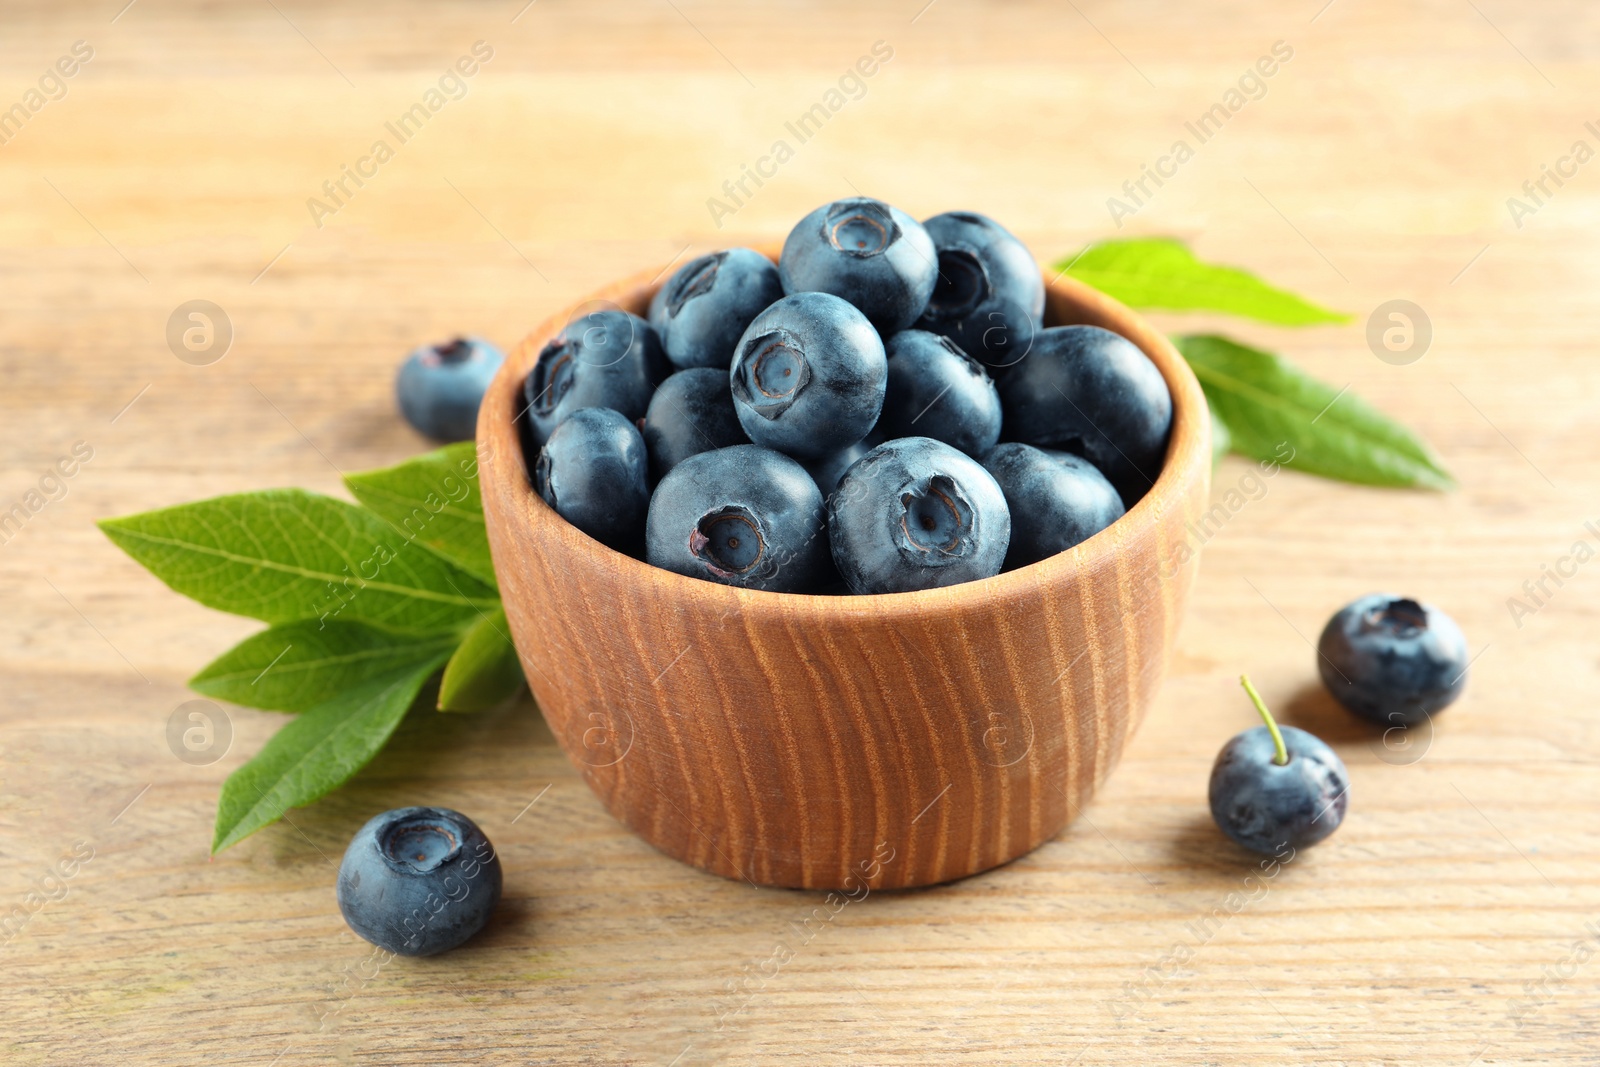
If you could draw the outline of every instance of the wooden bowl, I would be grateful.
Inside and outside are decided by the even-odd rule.
[[[1114,766],[1160,683],[1198,563],[1187,529],[1207,504],[1211,461],[1207,407],[1197,381],[1169,342],[1121,304],[1069,278],[1049,283],[1045,323],[1105,326],[1136,343],[1159,367],[1174,397],[1174,426],[1166,463],[1153,489],[1114,525],[1064,554],[987,580],[942,589],[872,596],[814,596],[742,590],[670,573],[604,547],[561,519],[531,489],[516,428],[521,383],[544,344],[578,312],[611,305],[643,315],[664,268],[617,283],[540,326],[510,355],[485,396],[478,427],[482,494],[494,564],[512,631],[531,689],[565,753],[616,818],[663,852],[705,870],[758,885],[849,890],[924,886],[970,875],[1017,858],[1058,833],[1090,799]]]

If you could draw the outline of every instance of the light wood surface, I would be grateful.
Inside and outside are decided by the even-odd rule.
[[[749,6],[703,2],[393,4],[135,2],[23,2],[0,12],[0,103],[7,106],[83,39],[95,56],[0,152],[0,461],[7,508],[80,440],[95,454],[0,551],[4,688],[0,709],[0,915],[77,847],[94,853],[0,950],[0,1061],[9,1064],[1115,1064],[1591,1064],[1600,1058],[1600,881],[1595,562],[1561,564],[1600,513],[1597,231],[1600,172],[1589,162],[1516,226],[1506,199],[1594,133],[1600,9],[1570,2],[1045,3]],[[1049,261],[1113,230],[1105,200],[1160,155],[1280,38],[1295,56],[1130,219],[1122,232],[1167,233],[1359,316],[1352,326],[1297,332],[1178,316],[1155,319],[1170,329],[1226,328],[1393,412],[1427,436],[1462,482],[1453,495],[1378,492],[1224,462],[1212,498],[1243,501],[1209,541],[1169,676],[1115,775],[1069,830],[1008,867],[933,890],[874,894],[833,911],[818,892],[754,889],[669,860],[616,823],[573,770],[530,703],[479,716],[413,715],[385,754],[339,794],[207,862],[217,785],[283,722],[278,715],[233,709],[231,751],[209,767],[179,762],[164,737],[188,674],[256,627],[174,597],[95,532],[94,518],[255,487],[292,484],[338,493],[338,471],[385,465],[423,447],[393,416],[390,374],[409,346],[467,328],[509,346],[546,316],[608,281],[695,248],[775,238],[815,204],[858,188],[922,216],[957,207],[995,214]],[[333,903],[333,863],[371,813],[406,803],[446,803],[477,818],[506,861],[506,903],[487,934],[460,953],[372,970]],[[1425,752],[1390,750],[1320,693],[1307,640],[1340,603],[1379,588],[1420,596],[1453,613],[1479,653],[1465,698],[1440,718]],[[1334,743],[1352,772],[1351,812],[1339,833],[1268,879],[1218,838],[1205,810],[1205,778],[1217,747],[1253,720],[1234,678],[1246,669],[1282,716]],[[482,38],[495,58],[319,230],[305,204]],[[895,55],[718,230],[705,206],[880,39]],[[167,350],[168,315],[193,298],[226,307],[238,336],[220,363],[192,367]],[[1380,362],[1363,337],[1369,311],[1399,297],[1427,309],[1433,347],[1410,366]],[[1513,620],[1506,601],[1560,566],[1535,613]]]
[[[532,489],[515,417],[527,407],[522,386],[547,345],[579,315],[604,306],[644,315],[667,266],[610,285],[542,324],[511,353],[487,392],[479,414],[479,474],[496,573],[531,693],[570,761],[617,818],[665,853],[748,885],[837,890],[829,899],[938,884],[992,869],[1052,839],[1086,806],[1114,768],[1160,685],[1199,565],[1191,534],[1206,508],[1212,462],[1209,414],[1198,381],[1170,342],[1124,306],[1069,277],[1047,285],[1045,325],[1111,328],[1140,346],[1163,374],[1174,401],[1167,461],[1152,487],[1113,528],[1041,563],[984,582],[890,596],[810,596],[735,589],[665,571],[606,548],[561,519]]]

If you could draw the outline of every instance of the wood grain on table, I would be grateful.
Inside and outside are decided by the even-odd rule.
[[[15,1064],[593,1063],[598,1064],[1589,1064],[1600,1062],[1600,730],[1595,713],[1600,474],[1599,261],[1600,169],[1573,161],[1576,140],[1597,149],[1600,9],[1569,2],[967,3],[741,5],[709,2],[384,4],[21,1],[0,12],[0,114],[38,88],[41,107],[0,130],[0,510],[30,509],[0,546],[0,857],[0,1063]],[[1429,439],[1462,483],[1451,495],[1374,491],[1225,461],[1213,497],[1238,504],[1205,544],[1201,574],[1167,683],[1103,793],[1061,836],[1001,870],[925,892],[873,895],[815,922],[821,894],[749,888],[669,861],[615,824],[561,756],[531,702],[472,717],[413,713],[386,752],[342,791],[207,862],[217,786],[281,725],[278,714],[231,708],[232,748],[207,767],[176,760],[165,735],[189,674],[257,626],[174,596],[99,535],[94,519],[245,489],[291,484],[338,494],[340,472],[388,464],[425,447],[393,415],[391,373],[412,345],[465,329],[511,345],[542,317],[612,279],[696,249],[776,239],[809,207],[859,188],[922,216],[961,207],[996,215],[1048,262],[1110,232],[1168,234],[1357,316],[1350,326],[1292,331],[1192,316],[1155,318],[1170,330],[1227,329],[1394,413]],[[336,912],[331,869],[352,832],[373,812],[410,802],[455,806],[477,817],[505,857],[507,898],[489,931],[459,953],[377,969]],[[1467,694],[1423,743],[1394,748],[1335,708],[1317,686],[1309,640],[1338,605],[1372,589],[1419,595],[1454,614],[1478,654]],[[1338,834],[1269,878],[1216,834],[1204,805],[1205,778],[1218,745],[1254,718],[1234,679],[1247,669],[1275,709],[1335,744],[1352,772],[1351,814]],[[1116,229],[1107,207],[1281,40],[1293,56]],[[202,367],[175,359],[165,335],[174,308],[199,298],[224,308],[235,332],[225,359]],[[1367,347],[1367,315],[1392,298],[1415,301],[1432,321],[1432,347],[1413,364],[1386,364]],[[803,143],[787,130],[880,43],[893,51]],[[402,142],[386,130],[442,82],[442,105]],[[447,74],[480,40],[493,51],[470,78]]]

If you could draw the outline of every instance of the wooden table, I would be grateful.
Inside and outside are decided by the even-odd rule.
[[[1580,168],[1518,220],[1506,201],[1594,132],[1600,10],[1579,2],[1249,3],[789,5],[769,10],[729,3],[261,3],[220,7],[181,0],[25,1],[0,15],[0,107],[9,107],[81,39],[94,53],[0,150],[1,511],[25,497],[77,442],[94,451],[1,550],[0,916],[44,881],[51,897],[0,945],[0,1060],[8,1065],[425,1063],[1588,1064],[1600,1062],[1600,731],[1594,711],[1597,564],[1573,569],[1523,618],[1508,609],[1600,521],[1598,164]],[[1287,355],[1419,428],[1460,478],[1452,495],[1364,490],[1287,473],[1269,481],[1208,542],[1198,591],[1162,696],[1099,800],[1061,837],[1006,868],[953,885],[855,902],[808,938],[796,931],[821,895],[749,888],[668,861],[613,823],[564,760],[530,702],[471,717],[414,712],[386,753],[341,792],[207,862],[218,784],[282,724],[275,713],[231,710],[232,750],[209,767],[175,760],[164,735],[189,673],[256,627],[173,596],[97,533],[93,519],[232,491],[287,484],[338,493],[338,473],[390,463],[423,447],[393,414],[392,368],[411,345],[467,329],[509,345],[543,315],[612,278],[697,248],[777,237],[807,208],[859,188],[923,215],[969,207],[1005,220],[1047,261],[1116,231],[1106,206],[1280,39],[1294,56],[1123,225],[1122,233],[1170,233],[1358,316],[1355,325],[1298,332],[1172,316],[1171,329],[1219,328]],[[332,867],[353,830],[374,811],[409,803],[443,803],[475,814],[505,857],[507,897],[491,930],[464,951],[372,971],[334,906]],[[1470,688],[1423,749],[1389,750],[1319,690],[1307,641],[1342,602],[1379,588],[1421,596],[1453,613],[1477,652]],[[1285,717],[1335,743],[1354,779],[1351,812],[1340,833],[1263,883],[1209,822],[1204,783],[1217,747],[1254,718],[1234,679],[1244,669]],[[1399,297],[1424,307],[1435,332],[1425,358],[1400,367],[1375,359],[1362,329],[1371,309]],[[221,305],[236,331],[226,359],[201,367],[175,359],[164,336],[173,308],[198,298]],[[360,160],[477,40],[494,56],[382,166]],[[881,40],[894,55],[803,145],[785,130]],[[796,151],[717,225],[706,203],[781,139]],[[321,188],[348,164],[374,173],[334,206]],[[1230,458],[1215,479],[1219,499],[1251,470]],[[782,968],[763,966],[781,942],[795,951]],[[46,876],[77,851],[71,878]]]

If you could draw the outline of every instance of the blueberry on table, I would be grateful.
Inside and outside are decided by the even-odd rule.
[[[555,429],[536,459],[533,475],[534,487],[544,501],[567,521],[596,540],[623,552],[635,553],[641,543],[649,501],[648,458],[645,442],[635,425],[618,412],[607,408],[585,408],[572,413]]]
[[[641,428],[649,453],[652,473],[658,479],[685,459],[695,454],[748,442],[735,410],[727,370],[709,367],[698,367],[676,372],[659,386],[649,403]]]
[[[1209,801],[1216,824],[1232,840],[1251,851],[1279,855],[1284,847],[1299,849],[1316,844],[1332,834],[1342,822],[1348,806],[1348,775],[1341,758],[1327,745],[1312,734],[1291,726],[1279,727],[1246,676],[1239,679],[1265,723],[1236,735],[1220,751],[1210,776]]]
[[[1011,535],[1011,518],[1004,495],[993,477],[976,461],[948,444],[923,437],[894,439],[878,446],[849,468],[830,499],[828,527],[834,563],[850,590],[859,594],[900,592],[948,586],[993,576],[1001,570]]]
[[[1465,687],[1469,664],[1468,646],[1462,631],[1447,614],[1420,601],[1388,594],[1371,594],[1346,605],[1330,619],[1317,642],[1319,672],[1326,688],[1347,710],[1385,727],[1418,725],[1456,700]]]
[[[658,290],[649,308],[649,322],[658,332],[666,356],[678,368],[705,367],[728,368],[736,344],[755,316],[785,295],[776,264],[750,248],[734,248],[699,257],[682,267]]]
[[[996,372],[1010,366],[1025,357],[1042,325],[1045,291],[1041,272],[1027,248],[1005,228],[985,216],[968,212],[950,212],[925,220],[924,225],[936,249],[939,279],[917,328],[947,336],[971,356]]]
[[[1124,514],[1124,506],[1114,487],[1094,465],[1081,457],[1012,442],[998,445],[983,458],[983,465],[994,477],[1004,493],[1011,514],[1012,533],[1004,568],[1009,570],[1037,562],[1075,546],[1106,527]]]
[[[798,462],[773,450],[747,444],[696,454],[676,465],[659,483],[649,503],[646,539],[648,563],[684,575],[733,586],[781,592],[811,592],[830,577],[823,497],[813,479]]]
[[[446,442],[474,439],[478,411],[484,393],[503,360],[503,355],[491,345],[480,339],[457,338],[447,343],[419,348],[410,354],[402,365],[396,380],[396,391],[399,408],[406,421],[425,436]]]
[[[753,443],[802,459],[819,458],[862,440],[876,423],[882,409],[887,373],[885,351],[880,337],[860,311],[841,298],[820,292],[803,292],[780,299],[754,319],[738,343],[730,370],[730,385],[740,423]]]
[[[910,327],[924,312],[937,279],[937,261],[933,242],[922,225],[901,211],[873,198],[855,197],[831,202],[806,215],[787,236],[778,264],[785,293],[822,292],[839,296],[861,310],[876,329],[885,335]]]
[[[572,321],[544,346],[523,383],[525,446],[541,447],[565,417],[578,409],[593,407],[612,408],[631,420],[643,417],[654,390],[672,370],[654,330],[641,317],[618,310],[605,310],[588,313]]]
[[[877,427],[886,439],[916,435],[942,441],[976,458],[988,452],[1000,437],[1002,416],[999,395],[984,368],[948,338],[922,330],[905,330],[891,336],[886,344],[888,374],[883,410]]]
[[[341,912],[351,929],[370,943],[400,956],[428,956],[460,946],[485,926],[502,894],[502,870],[497,854],[478,826],[468,817],[446,808],[408,807],[385,812],[368,821],[354,837],[341,862],[337,882],[337,898]]]
[[[1004,412],[1004,435],[1006,439],[1083,456],[1105,473],[1129,509],[1152,487],[1162,468],[1172,423],[1172,398],[1161,373],[1144,353],[1120,335],[1096,326],[1065,326],[1040,331],[1030,352],[997,382]]]

